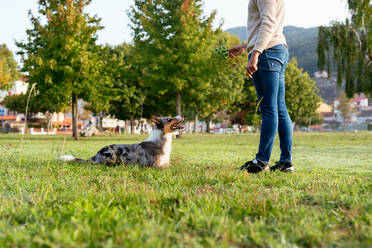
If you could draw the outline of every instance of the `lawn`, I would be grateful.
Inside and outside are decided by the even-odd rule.
[[[297,172],[290,174],[277,172],[254,175],[247,175],[234,169],[253,157],[257,149],[258,135],[185,135],[183,139],[174,141],[172,157],[172,167],[168,169],[157,169],[121,166],[113,168],[95,165],[65,164],[55,161],[59,155],[70,154],[83,158],[94,155],[102,146],[114,143],[134,143],[142,140],[145,136],[102,136],[74,141],[69,137],[59,136],[25,136],[21,153],[19,135],[0,135],[0,247],[297,247],[372,247],[372,133],[343,134],[339,133],[296,133],[294,139],[294,161]],[[276,144],[271,164],[280,156]]]

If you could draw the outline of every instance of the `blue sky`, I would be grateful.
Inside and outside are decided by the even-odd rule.
[[[347,9],[344,1],[340,0],[287,0],[287,15],[285,25],[292,25],[302,27],[311,27],[328,24],[333,20],[344,20],[348,15]],[[114,45],[131,40],[130,31],[128,27],[129,21],[125,12],[132,4],[134,0],[93,0],[91,4],[87,9],[88,13],[95,14],[102,18],[102,23],[105,29],[99,32],[99,42],[112,44]],[[1,4],[0,13],[0,44],[5,43],[12,50],[16,52],[17,48],[14,43],[14,40],[20,41],[26,38],[26,34],[25,30],[30,27],[28,15],[28,10],[31,10],[34,14],[37,13],[37,0],[3,0]],[[205,4],[205,12],[208,13],[216,9],[218,14],[218,20],[224,19],[224,28],[246,25],[248,0],[204,0]]]

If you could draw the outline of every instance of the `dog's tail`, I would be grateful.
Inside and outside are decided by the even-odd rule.
[[[70,155],[62,155],[64,156],[60,156],[58,159],[59,161],[66,162],[87,162],[87,160],[76,158],[74,156]]]

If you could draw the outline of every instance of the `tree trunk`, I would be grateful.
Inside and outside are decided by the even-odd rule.
[[[96,117],[96,126],[100,131],[101,129],[100,123],[101,123],[99,114],[97,114]]]
[[[47,123],[47,134],[49,134],[49,131],[51,127],[51,122],[53,115],[54,114],[50,115],[49,115]]]
[[[193,133],[198,133],[198,115],[197,111],[194,111],[194,128]]]
[[[182,113],[181,110],[181,94],[182,93],[178,92],[176,98],[176,114],[179,115]],[[182,132],[180,131],[178,135],[175,137],[179,138],[182,138]]]
[[[130,133],[129,126],[129,120],[126,120],[125,123],[125,131],[128,135]]]
[[[99,123],[101,129],[103,130],[103,119],[104,115],[103,112],[100,112]]]
[[[176,114],[179,115],[182,113],[181,110],[181,94],[182,93],[178,92],[176,98]]]
[[[77,124],[78,106],[78,99],[77,95],[73,94],[72,97],[72,114],[73,132],[73,136],[75,140],[79,140],[78,126]]]
[[[25,129],[24,134],[28,134],[28,112],[27,115],[25,117]]]
[[[130,116],[130,120],[131,130],[131,135],[134,135],[134,116]]]
[[[207,133],[211,133],[210,123],[211,121],[211,115],[208,115],[206,118],[206,131]]]
[[[343,125],[344,129],[344,133],[346,136],[346,120],[344,118]]]

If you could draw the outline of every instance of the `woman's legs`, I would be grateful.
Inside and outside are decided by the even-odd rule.
[[[281,155],[280,161],[287,162],[291,162],[292,158],[292,124],[286,107],[285,98],[285,71],[288,61],[288,52],[286,46],[280,45],[264,51],[259,58],[259,69],[253,76],[256,90],[260,104],[260,108],[262,115],[262,122],[261,129],[259,150],[255,157],[262,162],[268,163],[270,158],[277,130],[279,132]]]
[[[254,75],[254,81],[258,98],[260,102],[260,108],[262,115],[262,121],[260,133],[260,141],[259,150],[257,154],[256,153],[256,158],[263,162],[267,163],[269,162],[273,146],[275,139],[276,133],[278,129],[278,102],[279,80],[279,73],[277,72],[258,70]]]
[[[281,162],[292,162],[292,138],[293,128],[291,120],[289,115],[287,109],[285,101],[285,85],[284,74],[283,72],[279,79],[278,102],[278,117],[279,121],[278,128],[280,143],[281,154],[280,159]]]

